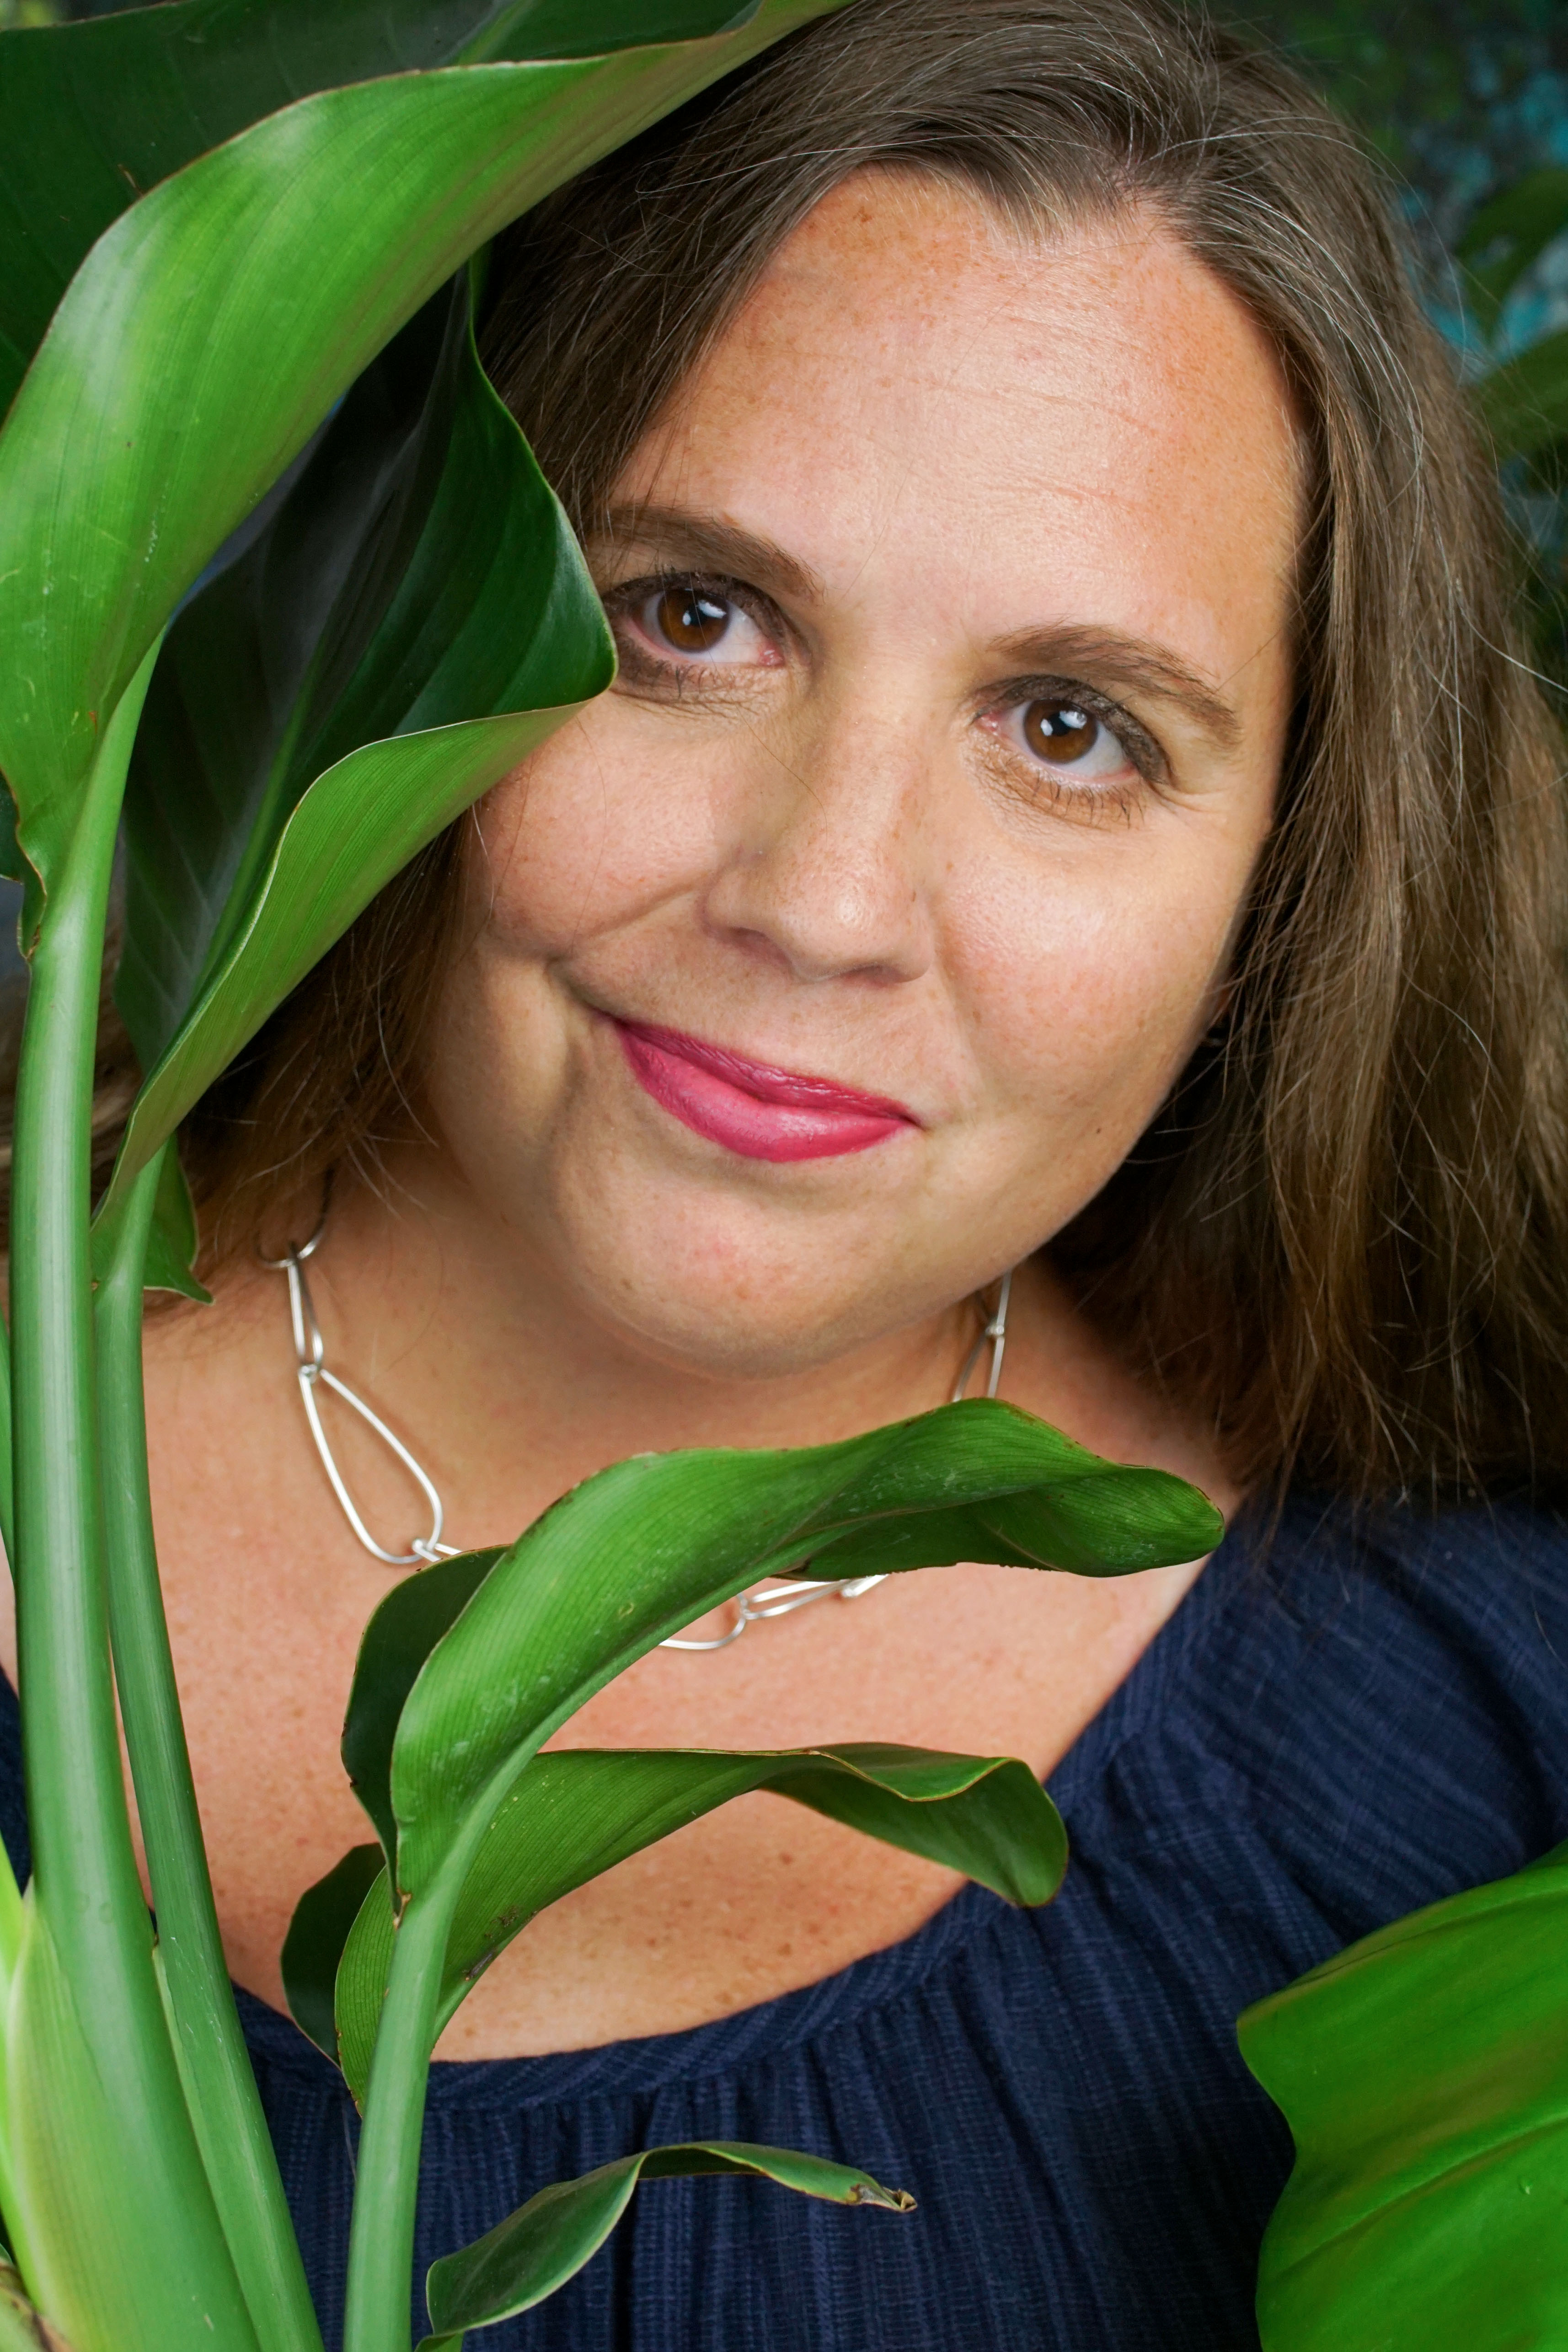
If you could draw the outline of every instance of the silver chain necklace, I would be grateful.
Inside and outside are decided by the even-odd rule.
[[[361,1547],[387,1567],[423,1567],[457,1555],[459,1549],[442,1540],[445,1510],[436,1485],[412,1452],[361,1396],[327,1366],[322,1338],[303,1266],[321,1244],[327,1223],[325,1214],[309,1240],[277,1259],[262,1259],[265,1267],[286,1274],[299,1392],[313,1444],[342,1513]],[[402,1554],[383,1549],[371,1534],[346,1483],[323,1425],[317,1393],[323,1384],[361,1418],[417,1482],[431,1510],[431,1530]],[[824,1599],[856,1600],[886,1580],[881,1573],[835,1580],[792,1580],[763,1585],[738,1595],[731,1604],[733,1622],[723,1634],[706,1640],[670,1637],[660,1647],[703,1653],[727,1648],[753,1623],[785,1616]],[[983,1326],[966,1359],[952,1394],[952,1402],[963,1400],[985,1347],[991,1349],[985,1395],[994,1399],[998,1392],[1005,1351],[1012,1270],[1002,1276],[994,1313],[976,1297]]]

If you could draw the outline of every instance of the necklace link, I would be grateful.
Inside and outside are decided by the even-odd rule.
[[[298,1385],[313,1443],[340,1507],[361,1545],[383,1565],[422,1568],[458,1555],[458,1549],[444,1541],[444,1505],[434,1481],[412,1452],[363,1399],[327,1366],[323,1339],[303,1266],[322,1243],[327,1221],[325,1211],[316,1231],[303,1245],[291,1245],[281,1259],[262,1258],[264,1267],[286,1274]],[[431,1531],[402,1554],[387,1550],[371,1535],[342,1475],[322,1422],[317,1392],[323,1383],[359,1416],[415,1479],[431,1510]],[[837,1580],[788,1579],[739,1593],[731,1604],[735,1621],[723,1634],[707,1639],[668,1637],[660,1647],[704,1654],[728,1648],[754,1623],[791,1615],[800,1608],[826,1599],[856,1600],[886,1580],[883,1573]],[[950,1401],[962,1402],[986,1345],[992,1349],[985,1395],[994,1400],[999,1389],[1013,1272],[1001,1277],[997,1304],[965,1360]]]
[[[265,1266],[286,1273],[298,1387],[312,1440],[338,1502],[359,1542],[374,1557],[387,1566],[427,1566],[440,1559],[456,1556],[456,1548],[443,1542],[444,1506],[435,1485],[416,1457],[365,1401],[326,1365],[324,1343],[304,1270],[304,1262],[316,1252],[325,1232],[326,1216],[305,1245],[289,1248],[281,1260],[262,1260]],[[343,1476],[322,1422],[316,1391],[322,1382],[357,1413],[411,1474],[424,1495],[432,1514],[429,1535],[414,1540],[409,1551],[399,1555],[382,1547],[369,1531]]]

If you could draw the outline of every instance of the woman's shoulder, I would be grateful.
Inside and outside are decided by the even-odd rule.
[[[1343,1941],[1464,1886],[1508,1874],[1568,1837],[1568,1518],[1515,1501],[1492,1501],[1435,1514],[1401,1507],[1363,1513],[1322,1496],[1296,1495],[1277,1519],[1245,1513],[1125,1692],[1126,1708],[1073,1794],[1081,1812],[1099,1794],[1117,1813],[1122,1839],[1136,1815],[1200,1849],[1218,1841],[1303,1895]]]

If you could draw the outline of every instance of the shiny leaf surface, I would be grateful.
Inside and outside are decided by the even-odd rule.
[[[720,2174],[770,2180],[804,2194],[847,2205],[871,2205],[903,2213],[915,2209],[908,2192],[886,2189],[863,2171],[799,2153],[747,2143],[713,2141],[674,2145],[623,2158],[571,2181],[546,2188],[475,2244],[432,2265],[425,2288],[434,2334],[420,2347],[424,2352],[455,2342],[464,2330],[493,2323],[546,2299],[575,2274],[608,2238],[641,2180]]]
[[[396,77],[308,97],[194,162],[134,205],[99,239],[70,286],[0,435],[0,763],[19,805],[19,842],[47,894],[72,840],[97,744],[128,685],[182,598],[374,356],[480,244],[550,188],[823,5],[822,0],[769,0],[742,34],[576,63],[480,66]]]
[[[1015,1905],[1041,1906],[1057,1894],[1067,1865],[1067,1836],[1055,1806],[1027,1766],[1016,1760],[861,1744],[789,1751],[619,1750],[568,1749],[541,1754],[525,1768],[487,1824],[465,1882],[448,1934],[437,2032],[443,2029],[486,1968],[539,1911],[629,1856],[737,1796],[766,1789],[882,1841],[962,1872]],[[324,1966],[340,1951],[335,1998],[337,2053],[356,2099],[362,2102],[396,1930],[385,1871],[363,1885],[350,1932],[338,1934],[347,1889],[369,1865],[351,1855],[305,1897],[295,1920],[332,1917],[332,1931],[315,1941],[311,1978],[300,1987],[312,2020],[320,2021]],[[296,2005],[295,2019],[323,2047],[333,2049]],[[379,1847],[353,1853],[381,1861]]]
[[[142,2165],[127,2166],[47,1916],[30,1889],[20,1960],[9,1982],[3,2025],[4,2173],[5,2235],[36,2304],[78,2352],[171,2352],[204,2344],[256,2347],[242,2304],[216,2305],[183,2226],[181,2203],[155,2137],[144,2144]],[[112,2248],[113,2261],[84,2259],[84,2249]]]
[[[486,381],[472,343],[464,279],[413,321],[355,387],[292,490],[253,545],[185,608],[160,655],[126,801],[130,856],[125,949],[117,993],[150,1079],[135,1112],[110,1202],[116,1205],[140,1165],[272,1007],[400,865],[613,672],[612,645],[576,544],[517,428]],[[341,861],[346,826],[362,845],[358,874]],[[451,722],[500,713],[500,736]],[[322,762],[343,753],[346,768],[310,785]],[[179,1028],[193,992],[200,1010]]]
[[[1421,1911],[1365,1939],[1245,2014],[1239,2030],[1244,2058],[1291,2125],[1297,2162],[1263,2242],[1258,2305],[1264,2352],[1515,2352],[1568,2342],[1568,1999],[1562,1958],[1568,1946],[1568,1846],[1519,1874]]]
[[[475,1836],[506,1793],[506,1781],[591,1694],[665,1637],[763,1577],[821,1568],[839,1577],[967,1560],[1111,1574],[1196,1558],[1214,1547],[1223,1524],[1208,1501],[1172,1475],[1110,1465],[1016,1407],[976,1399],[832,1445],[782,1453],[703,1451],[634,1458],[598,1474],[547,1511],[491,1569],[401,1699],[390,1774],[400,1891],[412,1895],[434,1876],[456,1842]],[[347,1757],[367,1716],[384,1721],[406,1666],[392,1597],[371,1622],[359,1659],[345,1738]],[[384,1802],[358,1772],[354,1777],[373,1820]]]
[[[7,257],[0,290],[0,415],[4,414],[70,278],[96,239],[137,199],[198,156],[292,102],[322,90],[402,72],[504,59],[553,59],[711,36],[746,23],[757,7],[730,0],[176,0],[176,5],[119,13],[78,24],[0,35],[0,247]]]
[[[144,1288],[167,1290],[204,1304],[211,1303],[211,1295],[191,1272],[196,1254],[198,1237],[193,1202],[175,1154],[171,1151],[161,1171],[143,1274]],[[91,1236],[94,1278],[100,1278],[116,1259],[128,1195],[122,1191],[94,1222]]]
[[[371,1843],[350,1849],[326,1876],[307,1891],[296,1908],[281,1955],[281,1969],[287,2005],[297,2025],[334,2061],[338,2055],[333,1992],[345,1946],[371,1887],[380,1885],[392,1924],[381,1845]]]
[[[129,859],[124,951],[116,994],[145,1069],[166,1049],[201,983],[242,929],[287,821],[313,779],[365,743],[506,712],[571,708],[604,688],[613,672],[613,645],[567,524],[514,422],[490,387],[472,343],[465,272],[412,320],[353,387],[299,478],[253,544],[187,605],[170,631],[155,671],[132,761],[126,806]]]
[[[116,1208],[131,1181],[261,1024],[370,900],[423,845],[549,734],[564,715],[559,711],[526,712],[367,746],[318,779],[288,822],[245,928],[218,966],[178,1035],[137,1098],[106,1206]]]
[[[144,1070],[166,1049],[227,929],[231,937],[290,812],[315,776],[365,742],[398,733],[421,681],[383,677],[360,728],[332,723],[426,532],[446,464],[460,387],[468,385],[465,282],[461,275],[414,316],[352,387],[279,502],[276,491],[239,535],[245,545],[193,594],[170,629],[149,691],[127,783],[127,935],[115,992]],[[517,552],[526,559],[530,525],[549,547],[556,526],[513,427],[510,439],[495,435],[493,499],[500,512],[517,503]],[[488,581],[487,547],[467,545],[459,513],[455,530],[428,532],[455,578],[480,602]],[[436,719],[487,717],[508,703],[482,688]],[[527,646],[534,614],[525,614],[507,650]]]
[[[398,1724],[405,1702],[430,1654],[456,1620],[503,1553],[499,1547],[440,1560],[402,1580],[378,1606],[361,1640],[341,1744],[342,1759],[354,1791],[373,1823],[389,1864],[395,1859],[397,1832],[391,1795],[392,1759]]]

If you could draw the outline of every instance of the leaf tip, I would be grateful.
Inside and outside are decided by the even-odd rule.
[[[917,2201],[912,2193],[903,2189],[889,2189],[873,2181],[866,2179],[858,2183],[851,2189],[847,2201],[855,2205],[870,2205],[906,2214],[917,2210]]]

